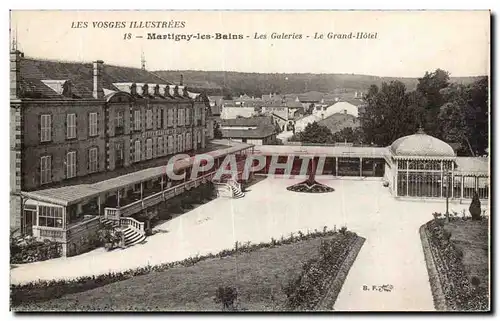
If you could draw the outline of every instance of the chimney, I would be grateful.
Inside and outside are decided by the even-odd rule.
[[[180,77],[180,86],[183,86],[183,74],[181,74]]]
[[[20,61],[22,57],[25,57],[23,53],[17,50],[13,50],[10,54],[10,98],[13,99],[19,98],[19,94],[20,88],[19,84],[20,80]]]
[[[104,62],[102,60],[98,60],[93,62],[93,97],[96,99],[101,99],[104,97],[103,84],[102,76],[103,70],[103,66]]]

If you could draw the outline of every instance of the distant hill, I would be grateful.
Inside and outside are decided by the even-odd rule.
[[[404,83],[408,90],[414,90],[418,82],[418,78],[381,77],[376,76],[349,74],[300,74],[296,73],[288,74],[254,73],[210,71],[175,70],[177,71],[154,71],[154,73],[163,78],[173,82],[178,83],[181,74],[183,75],[185,84],[190,87],[201,90],[205,90],[209,95],[223,95],[229,93],[236,95],[245,94],[252,96],[260,97],[264,94],[275,93],[281,94],[300,93],[315,91],[326,93],[338,93],[360,91],[366,91],[372,83],[379,86],[384,82],[389,82],[393,80],[398,80]],[[450,81],[466,84],[473,82],[482,77],[452,77]]]

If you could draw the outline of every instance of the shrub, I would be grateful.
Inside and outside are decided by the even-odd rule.
[[[121,244],[123,232],[111,226],[103,226],[98,232],[98,238],[99,242],[105,246],[107,250],[110,250]]]
[[[62,253],[62,245],[56,242],[47,240],[42,241],[38,241],[29,235],[28,237],[12,237],[10,244],[10,260],[12,264],[20,264],[41,261],[60,257]]]
[[[68,280],[53,280],[47,281],[41,280],[19,285],[15,284],[11,284],[11,304],[15,306],[25,302],[37,302],[57,298],[67,294],[81,292],[85,291],[108,284],[128,279],[135,276],[148,274],[153,271],[158,272],[166,271],[171,268],[182,266],[191,266],[203,260],[217,258],[221,259],[238,253],[254,251],[264,248],[269,248],[281,245],[285,242],[291,243],[291,240],[283,238],[283,242],[272,238],[270,243],[251,244],[250,241],[243,245],[238,242],[238,249],[233,248],[223,250],[215,254],[209,253],[202,256],[195,256],[180,261],[165,263],[153,266],[141,267],[120,272],[114,272],[98,275],[80,277]],[[318,232],[312,233],[308,230],[306,235],[303,235],[303,239],[312,239],[320,237],[339,235],[337,231],[331,230],[324,232]],[[356,234],[351,232],[347,232],[342,240],[355,239]],[[349,246],[339,246],[338,249],[344,249],[348,252]],[[300,238],[294,237],[294,242],[300,241]],[[331,267],[336,269],[336,266]]]
[[[222,310],[225,311],[229,310],[230,311],[234,311],[235,309],[234,303],[236,300],[238,295],[237,292],[236,288],[227,286],[219,286],[216,291],[216,294],[213,302],[222,304]]]
[[[357,238],[355,233],[350,232],[344,227],[345,231],[340,237],[322,241],[319,247],[319,256],[311,259],[303,264],[301,272],[297,277],[290,279],[283,289],[284,293],[287,298],[287,308],[294,310],[313,310],[327,291],[329,280],[333,279],[337,274],[343,262]]]
[[[473,220],[480,220],[481,218],[481,205],[478,194],[477,192],[474,192],[473,198],[470,206],[469,209],[470,212]]]

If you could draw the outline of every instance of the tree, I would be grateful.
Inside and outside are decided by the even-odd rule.
[[[441,69],[437,69],[433,72],[426,72],[424,77],[418,79],[417,92],[421,93],[426,100],[425,107],[427,112],[426,115],[426,131],[430,134],[434,136],[440,137],[441,132],[439,128],[438,116],[441,106],[446,102],[441,91],[441,90],[449,86],[449,73],[446,71]]]
[[[419,102],[415,102],[416,96],[411,94],[407,94],[405,85],[399,81],[391,81],[389,84],[383,83],[380,89],[375,85],[371,86],[367,94],[366,99],[367,104],[364,111],[360,115],[361,126],[364,134],[368,141],[366,142],[381,146],[388,146],[398,138],[415,132],[418,120],[415,118],[414,111]]]
[[[325,126],[320,125],[316,122],[308,124],[304,130],[298,134],[298,140],[304,143],[328,143],[332,141],[332,134],[330,130]]]
[[[362,134],[360,129],[358,128],[354,129],[350,127],[346,127],[341,130],[333,134],[333,140],[336,142],[347,142],[351,143],[360,144],[362,143]]]
[[[488,81],[488,77],[484,77],[467,86],[469,87],[468,107],[466,115],[466,122],[469,128],[473,128],[469,138],[473,147],[477,154],[485,154],[485,150],[488,148],[489,140],[489,102]]]
[[[464,143],[468,148],[470,157],[479,154],[484,154],[485,150],[488,146],[488,129],[489,125],[488,100],[488,87],[487,78],[482,78],[477,81],[469,85],[453,84],[442,90],[442,94],[446,102],[441,108],[438,117],[439,124],[442,131],[441,137],[448,141]]]

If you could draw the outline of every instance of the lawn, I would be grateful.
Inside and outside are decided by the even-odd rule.
[[[120,311],[129,310],[154,311],[221,311],[221,304],[213,302],[218,286],[234,286],[238,292],[237,306],[239,310],[264,311],[283,310],[287,299],[283,289],[291,279],[295,278],[301,273],[304,263],[311,259],[319,256],[319,247],[322,241],[337,238],[344,247],[349,246],[360,238],[356,236],[347,237],[338,232],[332,236],[328,236],[302,240],[295,243],[260,249],[250,252],[246,252],[219,259],[208,259],[188,267],[176,267],[160,272],[153,272],[103,286],[83,292],[70,294],[47,301],[39,302],[27,301],[13,308],[17,311],[49,311],[53,310],[62,311],[88,310],[99,311],[107,310]],[[332,264],[345,267],[343,273],[339,273],[344,278],[352,263],[344,264],[334,259]],[[354,247],[357,252],[359,248]]]
[[[436,219],[427,223],[423,234],[423,244],[436,307],[439,310],[480,311],[489,310],[489,223],[487,217],[477,221],[469,219],[454,218],[449,222],[443,219]]]
[[[450,240],[455,247],[463,253],[462,261],[464,269],[469,279],[475,278],[479,278],[479,287],[484,288],[487,292],[489,285],[489,251],[488,222],[487,220],[475,221],[470,220],[466,221],[460,220],[456,220],[445,225],[445,229],[452,233]]]

